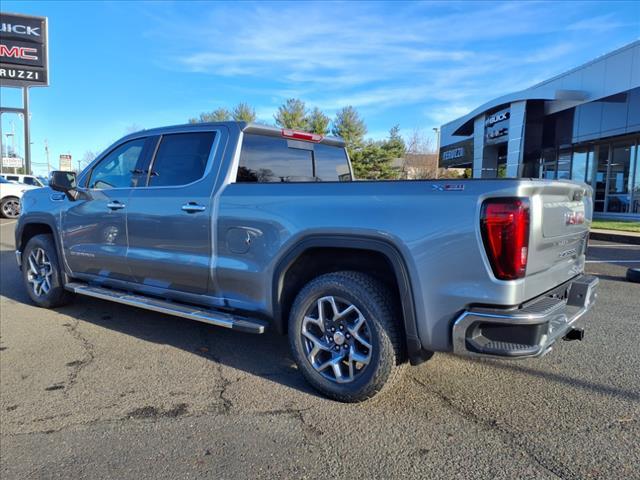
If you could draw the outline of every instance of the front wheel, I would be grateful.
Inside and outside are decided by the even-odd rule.
[[[290,344],[294,358],[302,374],[313,387],[328,397],[345,402],[359,402],[371,398],[399,376],[404,359],[404,347],[400,319],[395,316],[396,309],[391,292],[382,284],[366,274],[346,271],[322,275],[305,286],[296,298],[291,310],[288,328]]]
[[[52,234],[41,234],[33,237],[29,240],[22,255],[22,269],[24,284],[31,299],[36,305],[46,308],[52,308],[64,305],[72,298],[72,294],[64,289],[62,272]]]
[[[15,197],[5,197],[0,203],[0,212],[5,218],[9,218],[13,219],[18,217],[20,213],[20,202],[19,198]]]

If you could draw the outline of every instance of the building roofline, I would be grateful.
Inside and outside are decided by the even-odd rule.
[[[584,69],[593,64],[604,60],[620,53],[628,49],[631,49],[640,45],[640,39],[624,45],[612,51],[602,54],[591,60],[585,63],[566,71],[556,75],[548,79],[533,85],[524,90],[537,88],[577,71]]]
[[[460,136],[469,134],[463,132],[468,131],[470,124],[478,115],[492,109],[500,107],[515,101],[536,100],[557,100],[556,95],[559,92],[545,92],[544,87],[549,84],[573,73],[586,68],[595,63],[603,61],[628,49],[640,47],[640,40],[636,40],[612,51],[599,56],[585,63],[524,89],[497,97],[482,104],[467,114],[442,124],[442,128],[451,126],[455,127],[452,135]]]

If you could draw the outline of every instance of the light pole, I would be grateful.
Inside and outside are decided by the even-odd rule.
[[[436,180],[438,178],[439,164],[439,160],[440,140],[440,130],[438,127],[434,127],[433,130],[435,132],[436,136],[436,165],[435,176]]]
[[[6,133],[5,136],[7,137],[6,144],[7,145],[6,150],[7,157],[16,157],[15,148],[15,133]],[[11,137],[11,153],[9,153],[9,137]],[[16,171],[16,167],[13,167],[13,172],[15,175]]]
[[[46,159],[47,163],[47,177],[49,177],[51,171],[50,164],[50,159],[49,152],[48,141],[46,138],[44,141]]]

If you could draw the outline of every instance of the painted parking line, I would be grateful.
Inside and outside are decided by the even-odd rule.
[[[596,244],[591,244],[590,243],[589,248],[635,248],[640,249],[640,245],[624,244],[602,244],[604,245]]]
[[[18,222],[14,220],[14,221],[0,223],[0,227],[3,226],[11,225],[16,223]]]
[[[640,263],[640,260],[587,260],[586,263]]]

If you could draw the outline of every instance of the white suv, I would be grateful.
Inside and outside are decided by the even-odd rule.
[[[34,186],[14,183],[9,181],[2,177],[0,177],[0,216],[8,218],[17,218],[20,213],[20,200],[24,192],[31,189],[40,188]]]
[[[37,187],[44,187],[45,185],[41,180],[41,179],[35,176],[31,175],[13,174],[8,174],[4,173],[0,175],[0,176],[11,182],[16,182]]]

